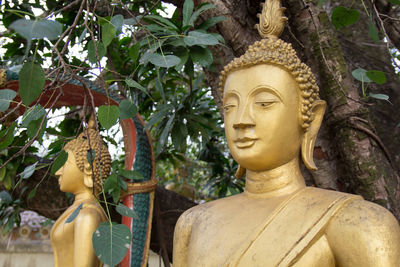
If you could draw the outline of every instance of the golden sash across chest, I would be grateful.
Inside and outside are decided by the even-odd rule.
[[[256,262],[268,263],[268,266],[288,266],[292,264],[317,240],[324,234],[324,228],[333,216],[347,203],[355,199],[361,199],[360,196],[353,195],[310,187],[307,187],[294,194],[280,205],[253,233],[246,243],[243,244],[225,266],[257,266]]]

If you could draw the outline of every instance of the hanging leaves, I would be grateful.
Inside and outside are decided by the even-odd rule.
[[[88,58],[91,63],[97,63],[101,58],[105,56],[106,52],[106,49],[103,43],[101,42],[96,42],[98,58],[97,59],[96,50],[95,44],[93,40],[90,40],[88,44]]]
[[[129,208],[121,203],[120,202],[116,208],[116,211],[123,216],[130,217],[135,219],[139,219],[138,215],[136,214],[134,210]]]
[[[352,76],[357,80],[363,82],[371,82],[370,78],[366,75],[367,71],[366,70],[361,68],[358,68],[352,71]]]
[[[183,27],[187,26],[192,15],[194,7],[194,4],[192,0],[185,0],[183,7],[182,16],[183,14]]]
[[[36,168],[36,166],[38,163],[39,162],[35,162],[34,164],[27,166],[21,174],[21,178],[24,179],[26,179],[32,176]]]
[[[373,22],[370,20],[368,27],[368,31],[369,35],[375,42],[379,42],[379,37],[378,30]]]
[[[98,108],[98,118],[101,125],[106,129],[108,129],[112,127],[117,122],[119,115],[119,109],[117,106],[111,105],[103,105]]]
[[[120,119],[122,120],[130,118],[134,118],[136,116],[138,109],[137,111],[137,106],[130,101],[125,99],[120,102],[119,107]]]
[[[37,39],[41,39],[46,38],[50,40],[55,40],[61,35],[62,31],[62,26],[59,22],[55,21],[47,20],[35,20],[19,19],[10,24],[10,28],[15,30],[18,34],[22,36],[28,40]]]
[[[114,26],[110,23],[105,23],[102,27],[102,39],[104,46],[108,46],[116,35],[116,30]]]
[[[94,232],[92,238],[93,247],[96,255],[102,262],[110,266],[114,266],[121,262],[128,250],[130,246],[131,238],[131,233],[129,229],[126,225],[106,222],[101,224]]]
[[[376,70],[370,70],[366,72],[366,75],[369,79],[378,84],[381,85],[385,83],[386,83],[386,76],[384,72]]]
[[[51,168],[51,174],[53,174],[53,175],[64,165],[68,158],[68,153],[65,151],[63,149],[54,161]]]
[[[26,62],[20,71],[19,76],[19,93],[24,104],[28,106],[40,95],[42,91],[45,84],[45,74],[41,66],[32,62]]]
[[[179,57],[172,55],[163,55],[156,53],[154,53],[149,57],[149,61],[153,64],[160,67],[169,68],[179,64],[181,60],[180,59]]]
[[[215,45],[219,43],[219,42],[212,34],[206,33],[199,31],[192,31],[188,33],[188,35],[184,37],[184,41],[188,46],[199,45]]]
[[[8,109],[12,100],[16,97],[16,92],[12,90],[8,89],[2,89],[4,90],[0,90],[0,112],[2,112]]]
[[[81,203],[72,213],[67,219],[65,222],[66,223],[70,223],[79,215],[81,208],[82,210],[83,204],[83,203]]]
[[[144,178],[142,174],[140,172],[133,170],[129,170],[124,169],[120,170],[118,174],[122,176],[127,179],[136,180],[142,180]]]
[[[336,29],[340,29],[342,28],[353,24],[359,19],[360,15],[358,11],[354,9],[349,9],[345,7],[339,6],[333,10],[331,18],[332,22]]]
[[[42,117],[46,115],[46,112],[42,106],[38,104],[39,105],[35,105],[30,108],[26,110],[22,117],[21,124],[22,127],[28,127],[28,126],[32,120],[33,121],[41,119]]]

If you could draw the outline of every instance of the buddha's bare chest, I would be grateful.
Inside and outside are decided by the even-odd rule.
[[[269,203],[272,205],[266,205],[260,208],[261,205],[256,205],[252,208],[250,204],[245,208],[239,206],[237,210],[231,206],[221,209],[213,207],[208,210],[199,211],[197,215],[200,219],[195,221],[192,226],[188,250],[188,266],[271,266],[265,261],[266,247],[261,247],[256,249],[252,248],[252,256],[246,255],[246,246],[251,246],[251,243],[258,238],[257,233],[266,223],[270,219],[275,216],[275,212],[280,203]],[[326,238],[322,236],[302,255],[300,256],[292,266],[300,267],[307,266],[335,266],[333,256]],[[232,259],[242,259],[237,263],[232,265]],[[291,227],[289,225],[302,222],[289,222],[285,227]]]

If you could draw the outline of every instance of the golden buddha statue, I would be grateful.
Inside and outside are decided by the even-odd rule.
[[[106,216],[101,206],[98,202],[96,195],[101,191],[102,181],[109,174],[111,167],[111,158],[106,146],[101,140],[99,134],[94,128],[94,121],[90,119],[88,129],[83,131],[78,137],[65,145],[64,149],[68,154],[68,158],[64,165],[54,174],[59,177],[60,190],[64,192],[69,192],[75,195],[74,203],[58,218],[53,227],[50,236],[54,254],[54,267],[75,267],[80,266],[84,267],[103,266],[95,255],[92,243],[92,234],[100,223],[107,220]],[[87,159],[87,152],[91,149],[95,150],[95,157],[91,165]],[[77,216],[70,222],[66,221],[76,209],[82,206]],[[101,162],[99,160],[99,153]]]
[[[299,167],[300,153],[306,168],[316,170],[313,158],[314,145],[327,103],[319,99],[317,82],[310,69],[299,60],[291,46],[278,38],[285,21],[279,0],[266,0],[258,28],[263,39],[250,46],[244,55],[228,64],[221,73],[221,92],[223,96],[224,117],[226,137],[232,156],[240,165],[237,176],[246,175],[246,185],[243,193],[196,206],[184,213],[179,219],[175,228],[173,260],[174,267],[191,266],[339,266],[400,266],[400,227],[392,214],[382,207],[354,195],[306,186]]]

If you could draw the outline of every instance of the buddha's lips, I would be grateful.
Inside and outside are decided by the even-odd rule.
[[[242,137],[244,138],[239,138],[234,140],[235,143],[238,148],[246,148],[250,147],[254,144],[257,139],[258,138]]]

